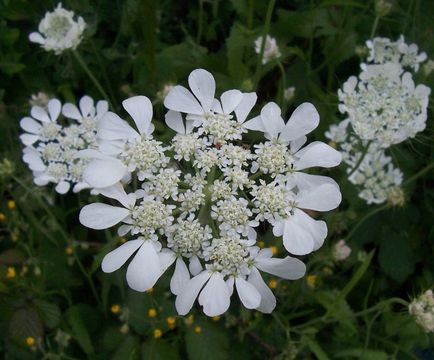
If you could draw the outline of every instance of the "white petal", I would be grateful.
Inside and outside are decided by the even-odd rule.
[[[221,95],[221,101],[223,109],[223,113],[225,114],[229,114],[233,112],[235,108],[239,105],[243,98],[243,94],[238,90],[228,90]]]
[[[303,277],[306,271],[306,266],[301,260],[288,256],[282,259],[278,258],[260,259],[256,261],[256,267],[261,270],[270,274],[286,279],[291,280],[295,280]]]
[[[306,143],[307,139],[307,137],[305,136],[303,136],[290,142],[290,149],[292,153],[295,153],[300,150],[302,146]]]
[[[56,185],[55,189],[57,193],[61,194],[65,194],[69,191],[70,187],[70,183],[66,181],[62,181]]]
[[[203,306],[203,310],[206,315],[211,317],[220,315],[227,311],[230,305],[230,294],[225,282],[221,274],[219,273],[214,273],[200,294],[198,300],[199,304]]]
[[[61,110],[61,102],[57,99],[50,99],[47,106],[49,115],[50,115],[51,121],[56,121],[60,114]]]
[[[316,141],[311,143],[296,153],[295,155],[298,159],[295,161],[294,165],[295,169],[300,170],[316,166],[328,168],[333,167],[339,165],[342,159],[341,153],[330,146],[322,142]]]
[[[315,189],[308,191],[301,191],[297,196],[297,207],[305,209],[320,211],[328,211],[336,208],[340,203],[342,199],[341,193],[338,187],[333,184],[323,184]]]
[[[32,134],[38,134],[40,129],[41,129],[41,124],[29,117],[23,117],[25,118],[21,119],[20,124],[21,128],[27,132],[31,133]]]
[[[177,132],[177,133],[184,134],[186,133],[186,131],[183,120],[181,114],[181,113],[170,110],[166,113],[165,117],[165,121],[168,126],[173,130]]]
[[[62,110],[62,114],[66,117],[71,119],[80,120],[81,120],[83,116],[81,114],[76,105],[69,103],[67,103],[63,105]]]
[[[313,249],[314,251],[320,248],[323,244],[328,232],[326,222],[321,220],[316,220],[312,218],[307,214],[303,211],[295,208],[294,215],[296,218],[297,223],[306,229],[311,235],[314,241],[314,245]]]
[[[36,32],[31,32],[33,33],[29,34],[29,39],[30,41],[35,43],[44,44],[45,42],[45,40],[40,33]]]
[[[235,108],[235,112],[237,120],[240,123],[244,123],[248,115],[256,103],[257,99],[257,97],[256,93],[251,92],[253,93],[242,93],[243,97],[239,105]]]
[[[256,309],[260,305],[261,301],[261,296],[257,289],[250,283],[240,277],[236,277],[235,281],[237,292],[242,303],[248,309]]]
[[[294,172],[293,175],[296,184],[300,191],[306,190],[310,190],[318,187],[324,184],[330,184],[336,186],[339,190],[339,186],[336,181],[329,177],[318,175],[308,174],[301,172]]]
[[[118,115],[112,112],[107,112],[98,123],[97,130],[98,139],[99,138],[107,140],[121,140],[134,139],[140,136],[126,121],[121,119]]]
[[[145,241],[138,251],[129,265],[127,269],[126,277],[128,285],[133,289],[137,291],[145,291],[153,287],[161,275],[160,264],[159,258],[154,246],[150,241]]]
[[[26,147],[23,151],[23,161],[27,163],[32,171],[44,171],[46,167],[43,162],[38,151],[32,147]]]
[[[200,291],[206,282],[211,277],[211,273],[207,271],[203,271],[203,272],[194,277],[186,283],[181,293],[177,296],[175,304],[177,311],[179,315],[186,315],[191,309]]]
[[[230,296],[232,296],[234,288],[234,283],[235,281],[233,276],[230,276],[225,282],[229,292]]]
[[[174,263],[176,259],[176,255],[175,254],[172,250],[165,248],[164,247],[158,254],[160,262],[160,270],[161,274],[162,274]],[[161,244],[158,242],[157,244],[159,245],[161,250]]]
[[[200,104],[194,97],[189,90],[182,86],[178,85],[171,89],[164,101],[164,104],[168,109],[185,113],[190,114],[199,115],[203,115],[204,111]]]
[[[145,96],[134,96],[123,101],[122,104],[125,109],[130,115],[136,124],[140,134],[150,134],[150,124],[152,119],[153,111],[152,104],[150,100]]]
[[[209,111],[211,109],[214,98],[215,92],[216,87],[215,82],[213,75],[209,72],[203,69],[196,69],[190,73],[188,80],[189,86],[193,93],[200,102],[202,106],[205,111]]]
[[[273,102],[270,102],[263,107],[261,111],[261,117],[265,131],[269,135],[271,139],[276,139],[284,127],[285,123],[281,117],[281,110],[277,104]]]
[[[83,173],[83,179],[91,186],[95,188],[103,188],[114,185],[121,180],[124,176],[127,170],[126,166],[122,162],[116,159],[95,159],[88,164],[85,169]]]
[[[96,106],[97,114],[98,118],[101,118],[104,114],[108,112],[108,102],[104,100],[99,100],[101,101],[98,101]]]
[[[283,130],[279,138],[282,142],[291,141],[297,139],[311,132],[318,126],[319,122],[319,115],[317,111],[314,106],[310,103],[303,103],[297,107],[291,116]]]
[[[258,116],[244,123],[243,126],[247,129],[256,131],[260,131],[265,132],[265,129],[261,116]]]
[[[311,233],[309,230],[297,221],[297,215],[295,214],[284,222],[283,235],[283,244],[286,250],[290,253],[296,255],[305,255],[310,253],[314,250],[315,242]]]
[[[24,145],[29,146],[33,144],[37,141],[38,141],[39,137],[36,135],[27,134],[23,134],[19,136],[19,137],[21,141]]]
[[[33,106],[31,109],[31,116],[36,119],[42,122],[48,123],[52,121],[50,119],[48,115],[48,114],[45,109],[39,106]]]
[[[179,295],[186,285],[190,278],[189,272],[187,267],[182,258],[178,258],[176,261],[175,270],[170,282],[170,288],[172,293],[176,295]]]
[[[124,208],[112,206],[107,204],[99,203],[93,203],[88,205],[87,205],[81,209],[79,217],[80,223],[85,226],[97,230],[106,229],[119,223],[129,215],[129,210]]]
[[[133,228],[131,227],[133,226],[129,225],[123,224],[125,225],[122,225],[118,228],[117,233],[120,237],[124,236]]]
[[[108,253],[103,259],[101,264],[102,270],[106,273],[110,273],[115,271],[119,269],[143,243],[143,240],[131,240],[126,242],[114,250]]]
[[[80,99],[79,104],[80,109],[83,116],[83,117],[87,117],[91,113],[94,108],[94,100],[90,97],[86,95]]]
[[[135,194],[129,194],[133,196],[128,196],[123,187],[120,183],[117,183],[113,185],[108,187],[102,188],[98,188],[99,193],[107,197],[118,200],[123,206],[127,208],[133,205],[134,205],[136,199],[134,195]]]
[[[256,309],[264,313],[271,313],[274,309],[276,305],[276,299],[274,295],[262,278],[262,277],[256,267],[252,267],[248,278],[248,282],[252,284],[257,290],[261,296],[261,300],[260,305]]]
[[[189,270],[194,277],[202,271],[202,266],[197,256],[195,255],[194,255],[190,258],[189,265]]]

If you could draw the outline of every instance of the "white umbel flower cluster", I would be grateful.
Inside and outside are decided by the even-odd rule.
[[[389,147],[414,137],[426,128],[428,102],[431,89],[424,85],[414,83],[411,70],[416,72],[422,62],[426,60],[426,53],[419,53],[416,44],[407,45],[402,35],[396,43],[386,38],[375,38],[367,42],[369,53],[366,63],[362,64],[360,74],[349,78],[338,91],[339,101],[339,111],[347,116],[340,124],[331,126],[326,135],[342,152],[344,162],[348,165],[349,180],[359,188],[359,196],[369,204],[382,204],[399,191],[403,180],[403,174],[392,162],[391,158],[385,153]]]
[[[84,159],[78,159],[77,154],[80,150],[96,148],[96,133],[97,123],[108,110],[108,105],[106,101],[98,101],[95,106],[93,99],[88,96],[83,96],[79,103],[79,108],[75,105],[68,103],[62,105],[58,99],[50,99],[46,107],[36,106],[31,107],[31,117],[24,117],[19,124],[24,131],[20,138],[25,146],[23,153],[23,159],[33,172],[35,184],[42,186],[52,183],[56,184],[56,191],[61,194],[68,192],[72,185],[74,193],[91,186],[83,180],[83,172],[88,161]],[[65,120],[60,119],[61,112]]]
[[[52,12],[47,12],[41,21],[38,28],[38,32],[32,32],[29,36],[29,41],[40,44],[46,51],[53,51],[56,55],[60,55],[64,51],[68,49],[76,49],[83,39],[83,33],[86,27],[86,23],[82,17],[78,17],[77,20],[74,20],[74,12],[64,9],[60,2]]]
[[[341,162],[341,154],[324,143],[314,142],[304,146],[307,134],[317,127],[320,118],[313,105],[308,103],[300,105],[285,124],[280,109],[274,102],[264,105],[259,116],[246,121],[256,102],[256,94],[230,90],[223,93],[219,99],[215,98],[215,81],[211,73],[199,68],[191,73],[188,80],[190,89],[180,86],[173,87],[163,102],[169,110],[165,117],[166,123],[175,133],[170,144],[164,144],[153,137],[152,108],[149,98],[137,96],[124,100],[123,105],[135,123],[137,131],[114,113],[108,112],[98,124],[99,149],[81,151],[82,158],[91,159],[84,173],[84,179],[103,195],[119,202],[117,206],[100,203],[89,204],[81,210],[80,220],[83,225],[95,229],[105,229],[120,223],[118,233],[123,236],[129,233],[136,237],[109,253],[102,262],[104,272],[116,271],[131,257],[126,276],[128,284],[137,291],[144,291],[152,287],[167,269],[174,263],[175,268],[170,284],[171,292],[176,295],[176,307],[179,314],[188,314],[197,297],[206,315],[214,316],[224,313],[228,309],[234,288],[245,307],[268,313],[272,312],[276,304],[276,299],[258,271],[293,280],[304,276],[305,264],[294,257],[273,258],[271,248],[261,249],[256,245],[258,225],[268,224],[290,254],[305,255],[321,247],[327,234],[327,227],[324,221],[314,219],[303,210],[328,211],[337,207],[341,200],[340,188],[331,178],[307,174],[302,171],[314,167],[333,167]],[[250,130],[261,131],[267,140],[254,149],[242,142],[242,135]],[[261,162],[259,148],[273,149],[267,157],[267,166]]]
[[[277,40],[269,35],[266,35],[265,41],[264,52],[263,50],[262,64],[265,64],[273,60],[281,57],[281,53],[277,44]],[[256,54],[260,55],[263,38],[264,37],[260,36],[254,42],[255,50]]]
[[[427,290],[427,291],[411,302],[409,306],[409,313],[414,317],[417,324],[423,328],[426,333],[434,332],[434,296],[432,290]]]

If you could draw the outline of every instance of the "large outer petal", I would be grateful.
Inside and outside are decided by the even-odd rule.
[[[62,110],[62,114],[66,117],[70,119],[81,120],[83,116],[82,115],[76,105],[69,103],[67,103],[63,105]]]
[[[103,271],[107,273],[113,272],[119,269],[143,243],[143,240],[131,240],[126,242],[112,251],[107,254],[103,259],[101,265]]]
[[[206,282],[207,282],[211,275],[211,273],[207,271],[204,271],[197,275],[187,282],[184,288],[181,292],[176,299],[175,305],[179,315],[186,315],[191,309],[200,291]]]
[[[199,304],[203,306],[203,310],[206,315],[211,317],[220,315],[227,311],[230,305],[230,293],[228,288],[220,273],[216,272],[217,273],[213,273],[210,279],[200,294],[198,300]]]
[[[204,115],[204,110],[195,97],[191,93],[189,90],[182,86],[177,85],[173,88],[169,92],[164,101],[164,105],[170,110],[172,110],[195,115]]]
[[[239,277],[238,276],[235,280],[236,289],[239,297],[244,306],[248,309],[255,309],[260,306],[261,300],[261,295],[254,285]]]
[[[318,126],[319,122],[319,115],[317,111],[314,106],[310,103],[303,103],[297,107],[286,124],[280,135],[279,140],[285,142],[294,140],[299,138],[311,132]]]
[[[257,97],[256,93],[242,93],[243,97],[241,101],[237,107],[235,108],[235,112],[237,120],[240,123],[244,123],[247,118],[247,117],[252,109],[256,103],[257,99]]]
[[[123,101],[122,104],[125,109],[130,115],[136,124],[140,134],[151,134],[150,128],[153,112],[152,104],[150,100],[145,96],[134,96]]]
[[[303,277],[306,271],[306,266],[301,260],[288,256],[282,259],[278,258],[265,258],[257,259],[256,264],[255,264],[258,269],[271,274],[285,279],[292,280],[301,279],[299,278]]]
[[[93,108],[94,110],[94,100],[89,96],[85,95],[80,99],[79,104],[80,109],[83,116],[83,117],[87,117],[92,111]]]
[[[20,123],[20,127],[27,132],[33,134],[38,134],[40,129],[41,129],[41,124],[32,118],[28,117],[25,117],[21,119]]]
[[[342,199],[340,189],[333,184],[326,183],[314,189],[307,191],[301,191],[297,196],[296,200],[298,208],[308,209],[318,211],[329,211],[338,207]]]
[[[301,170],[316,166],[321,167],[328,168],[333,167],[339,165],[342,160],[342,156],[341,153],[330,146],[322,142],[317,141],[311,143],[298,151],[295,155],[298,159],[294,164],[294,168],[297,170]]]
[[[114,113],[109,111],[104,115],[98,123],[97,128],[97,134],[98,138],[106,140],[122,140],[135,139],[140,136],[125,120],[121,119],[118,115]]]
[[[270,102],[263,107],[261,111],[261,117],[265,131],[270,139],[276,139],[283,128],[284,128],[285,124],[281,116],[281,110],[279,106],[274,102]]]
[[[153,287],[158,279],[162,275],[159,257],[155,248],[151,241],[145,241],[138,251],[129,265],[127,271],[126,276],[128,284],[131,288],[137,291],[145,291]]]
[[[119,223],[129,215],[129,210],[124,208],[112,206],[107,204],[99,203],[93,203],[88,205],[87,205],[81,209],[79,217],[80,223],[85,226],[97,230],[106,229]]]
[[[252,284],[257,290],[261,296],[261,300],[260,305],[255,309],[264,313],[271,313],[274,309],[276,305],[276,299],[274,295],[262,278],[262,277],[256,267],[252,267],[248,278],[248,282]]]
[[[48,102],[47,106],[51,121],[55,122],[59,116],[61,111],[61,102],[57,99],[52,99]]]
[[[96,159],[90,162],[86,167],[83,173],[83,178],[91,187],[98,188],[103,188],[114,185],[118,182],[123,178],[127,171],[126,167],[120,160],[114,159]]]
[[[176,261],[175,270],[170,282],[170,288],[172,293],[176,295],[179,295],[185,287],[188,282],[190,279],[190,275],[187,267],[185,263],[182,259],[178,257]]]
[[[221,95],[221,101],[224,115],[225,114],[229,114],[233,112],[235,108],[239,105],[243,98],[243,97],[242,93],[238,90],[228,90]]]
[[[99,188],[97,189],[99,193],[107,197],[118,200],[124,207],[128,208],[134,204],[136,200],[136,197],[134,193],[127,195],[123,187],[120,183],[117,183],[113,185],[108,187],[103,188]]]
[[[212,107],[215,95],[216,84],[213,75],[209,72],[203,69],[196,69],[190,73],[188,80],[189,86],[193,93],[200,102],[202,106],[205,111],[209,111]]]
[[[166,123],[169,127],[170,128],[178,133],[182,134],[186,134],[186,129],[182,118],[181,113],[174,111],[170,110],[166,113],[165,117],[165,121]]]

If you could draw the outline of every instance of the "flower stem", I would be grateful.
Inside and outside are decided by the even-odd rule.
[[[389,208],[390,205],[389,204],[385,204],[372,210],[363,216],[359,221],[352,229],[348,234],[346,237],[347,242],[354,234],[363,223],[370,218],[376,214],[388,208]]]
[[[403,186],[405,186],[409,184],[417,179],[423,175],[428,172],[433,168],[434,168],[434,162],[428,165],[417,173],[408,179],[403,183]]]
[[[285,111],[286,106],[285,105],[284,94],[286,86],[286,74],[283,65],[279,59],[276,60],[278,66],[281,73],[281,88],[279,94],[279,98],[278,96],[281,106],[282,104],[283,109],[283,113],[284,115]]]
[[[257,61],[255,74],[254,81],[255,86],[258,84],[260,76],[261,68],[266,41],[266,37],[269,31],[271,20],[272,15],[276,1],[274,0],[270,0],[268,4],[268,6],[265,21],[263,30],[262,35],[262,39],[260,51]]]
[[[370,38],[371,40],[374,37],[376,30],[377,29],[380,17],[379,16],[375,16],[377,17],[375,18],[373,26],[371,31]]]
[[[361,156],[356,164],[351,170],[348,174],[347,177],[348,178],[357,170],[363,161],[368,151],[370,145],[372,141],[373,140],[369,140],[366,145]]]
[[[109,97],[99,82],[85,62],[81,56],[77,51],[73,50],[72,52],[77,61],[89,77],[105,100],[107,101],[112,109],[114,109],[113,105],[111,102]]]

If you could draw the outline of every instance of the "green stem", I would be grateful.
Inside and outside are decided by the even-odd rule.
[[[369,212],[363,217],[359,220],[359,221],[352,229],[348,234],[346,237],[347,242],[354,234],[363,223],[370,218],[376,214],[388,208],[389,208],[389,204],[385,204],[381,206],[377,208],[376,208]]]
[[[283,107],[283,115],[285,112],[285,105],[284,94],[286,87],[286,73],[282,63],[281,62],[281,61],[277,59],[277,64],[281,73],[281,87],[279,99],[280,103]]]
[[[203,0],[199,0],[199,6],[198,25],[198,30],[196,40],[196,42],[199,46],[201,39],[202,35],[203,19]]]
[[[417,179],[423,175],[428,172],[433,168],[434,168],[434,162],[428,165],[417,173],[408,179],[403,183],[403,186],[405,186],[409,184]]]
[[[350,177],[359,167],[363,161],[368,151],[370,145],[372,141],[373,140],[369,140],[366,145],[361,156],[356,164],[347,175],[347,178],[351,178]]]
[[[262,64],[263,56],[265,48],[266,41],[266,37],[269,32],[272,14],[273,12],[276,0],[270,0],[268,4],[264,27],[262,34],[262,39],[260,51],[257,61],[255,74],[254,81],[256,87],[259,81]]]
[[[380,17],[379,16],[375,16],[377,17],[375,18],[373,26],[371,31],[370,38],[371,39],[373,38],[376,32],[376,28],[377,29]]]
[[[254,6],[254,0],[248,0],[248,10],[247,23],[247,27],[248,29],[252,29],[253,24]]]
[[[113,105],[111,102],[109,97],[99,82],[85,62],[81,56],[77,51],[73,50],[72,52],[77,61],[89,77],[105,100],[107,101],[112,109],[114,109]]]

